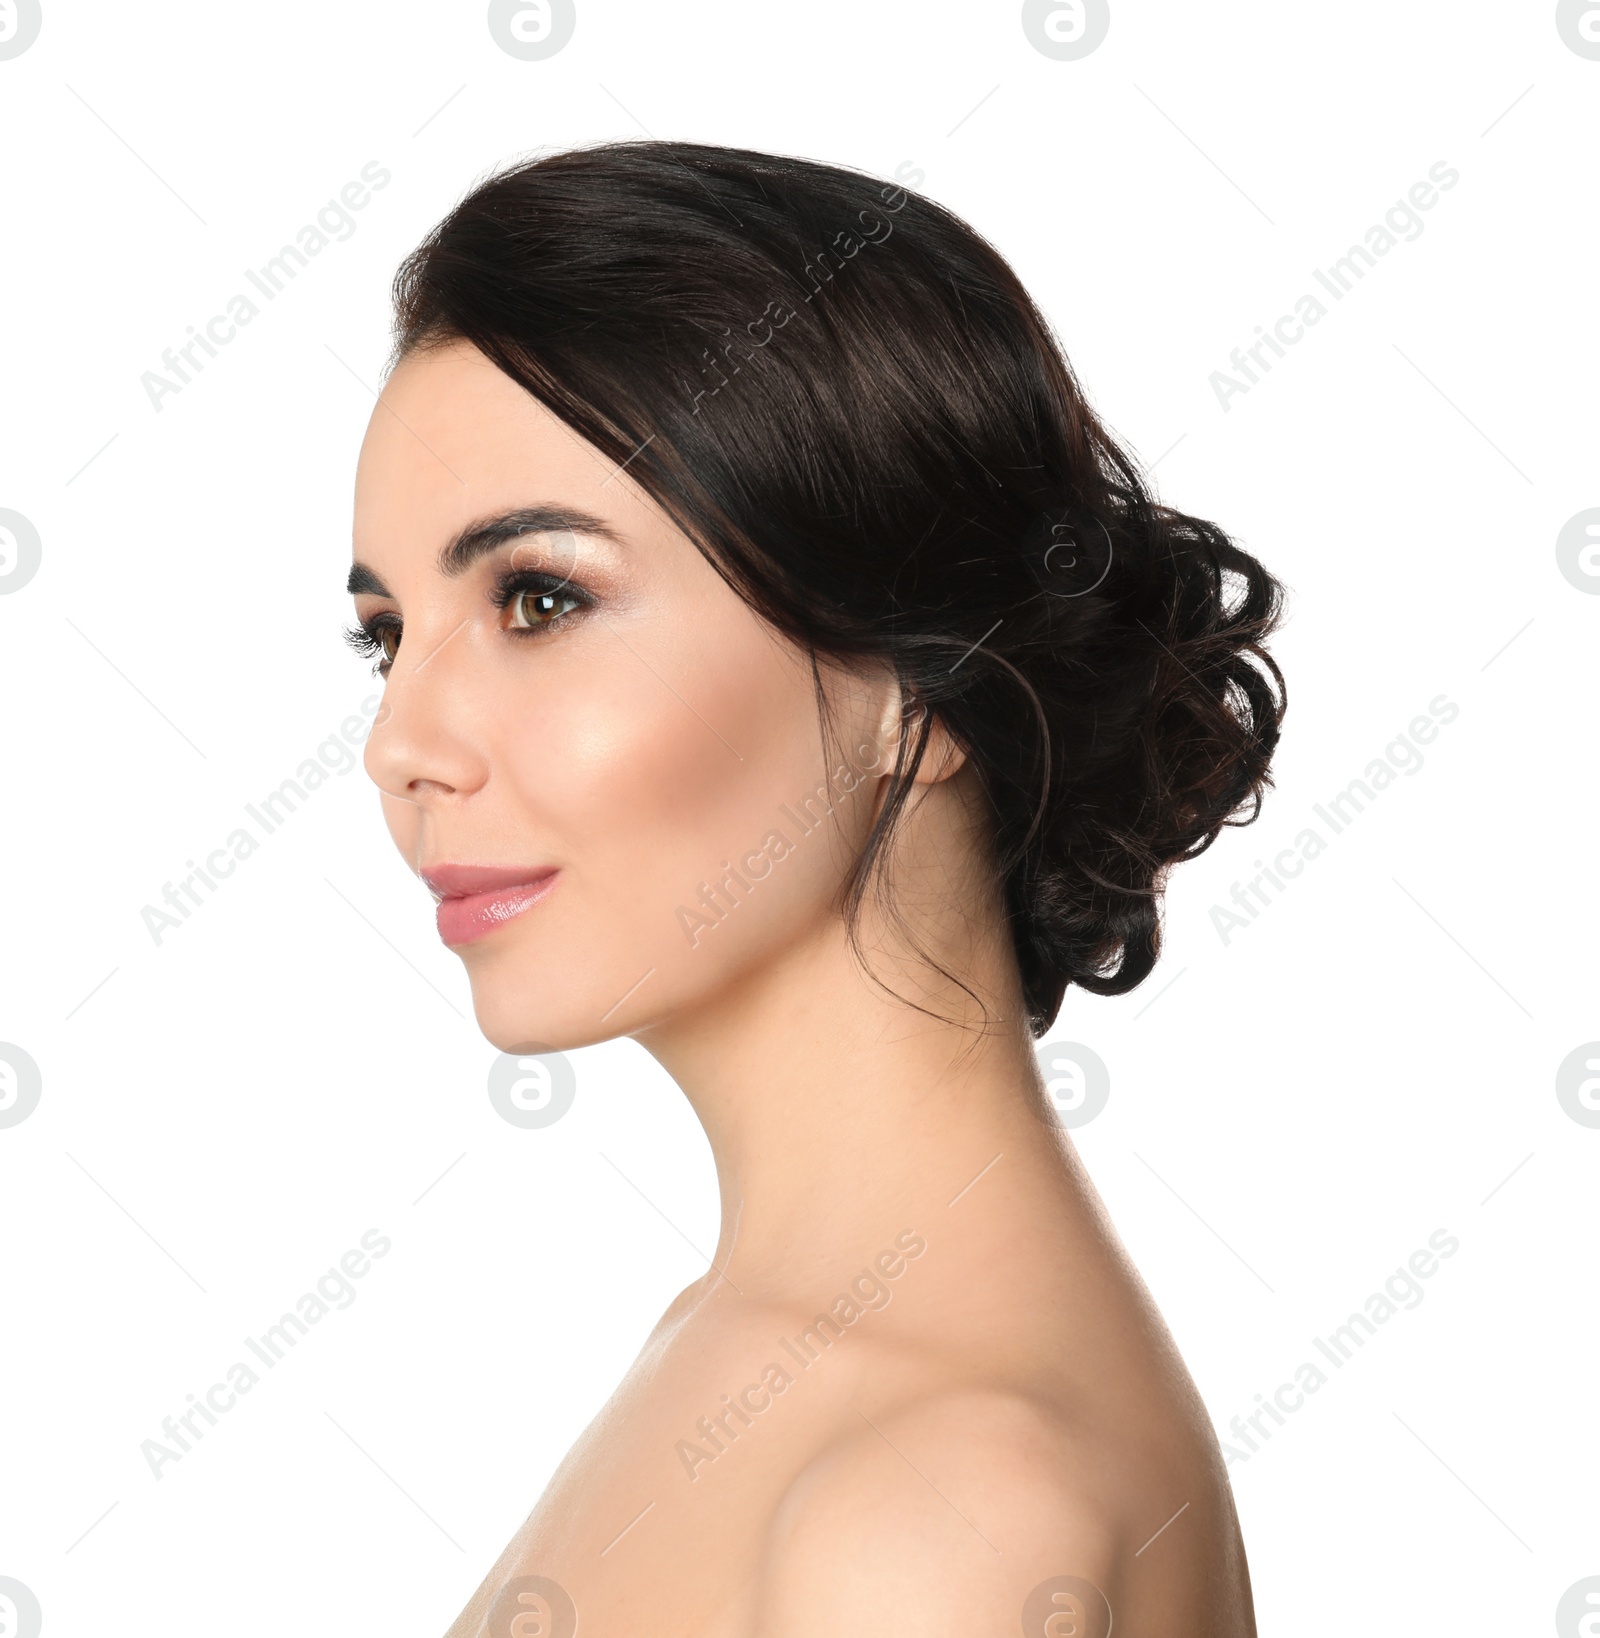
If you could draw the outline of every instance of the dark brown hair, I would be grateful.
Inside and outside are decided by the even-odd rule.
[[[815,656],[891,663],[901,682],[908,727],[880,817],[847,886],[849,920],[899,818],[935,712],[968,757],[993,809],[995,854],[1033,1034],[1048,1030],[1069,984],[1116,995],[1143,981],[1157,960],[1164,872],[1258,812],[1284,709],[1282,675],[1261,644],[1280,616],[1281,586],[1216,525],[1155,503],[1133,462],[1091,411],[1051,330],[999,252],[960,219],[927,198],[850,170],[787,157],[683,142],[612,143],[524,162],[479,184],[406,260],[395,279],[396,357],[433,342],[465,338],[640,484],[674,518],[749,605]]]

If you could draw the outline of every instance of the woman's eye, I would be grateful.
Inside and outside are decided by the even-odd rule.
[[[345,642],[360,655],[378,660],[373,669],[374,675],[386,675],[396,656],[401,642],[401,627],[392,618],[382,618],[345,628]]]
[[[527,590],[513,593],[505,606],[507,611],[506,629],[535,629],[551,625],[562,616],[581,606],[579,600],[563,592]]]

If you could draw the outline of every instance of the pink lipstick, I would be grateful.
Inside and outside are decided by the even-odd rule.
[[[459,946],[478,941],[526,911],[548,894],[559,871],[552,867],[497,867],[441,864],[418,872],[437,900],[436,922],[441,939],[447,946]]]

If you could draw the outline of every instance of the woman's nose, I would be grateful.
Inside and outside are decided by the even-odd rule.
[[[457,633],[453,643],[447,638],[408,663],[408,642],[402,643],[389,672],[382,701],[366,745],[364,763],[369,778],[388,796],[415,802],[451,795],[467,796],[481,787],[487,776],[487,761],[472,730],[470,690],[460,662],[470,648]]]

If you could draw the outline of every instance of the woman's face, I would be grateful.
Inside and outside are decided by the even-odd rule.
[[[379,643],[387,690],[364,757],[397,847],[437,896],[440,933],[467,965],[480,1028],[503,1051],[572,1047],[642,1029],[801,947],[836,918],[836,891],[871,826],[882,772],[892,763],[895,688],[826,671],[840,752],[825,752],[808,661],[741,601],[682,532],[639,487],[467,343],[410,354],[386,384],[363,443],[357,475],[352,585],[358,618]],[[856,773],[832,778],[844,758]]]

